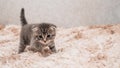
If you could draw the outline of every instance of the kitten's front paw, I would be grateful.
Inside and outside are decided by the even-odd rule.
[[[44,57],[49,56],[51,53],[52,55],[52,52],[49,47],[45,47],[41,50],[43,51],[41,52]]]
[[[25,51],[29,51],[36,52],[36,49],[30,46],[27,46],[25,50]]]

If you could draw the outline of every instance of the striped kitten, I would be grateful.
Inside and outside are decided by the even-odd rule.
[[[54,41],[56,34],[56,26],[53,24],[46,23],[36,24],[27,24],[27,23],[24,12],[24,8],[22,8],[21,11],[21,17],[20,15],[22,27],[21,29],[20,40],[20,44],[18,53],[20,53],[24,52],[25,49],[27,45],[30,45],[31,49],[32,50],[36,51],[40,51],[41,52],[43,48],[47,46],[51,51],[52,52],[56,52],[55,44]]]

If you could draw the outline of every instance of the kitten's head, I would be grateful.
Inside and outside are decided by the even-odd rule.
[[[38,25],[34,25],[32,29],[33,31],[34,37],[36,40],[37,41],[42,44],[45,45],[46,45],[52,42],[53,41],[54,41],[56,34],[56,26],[52,24],[44,23],[42,23]]]

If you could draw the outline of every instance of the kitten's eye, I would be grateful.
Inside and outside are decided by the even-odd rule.
[[[43,37],[40,35],[37,37],[40,39]]]
[[[48,39],[51,35],[47,35]]]

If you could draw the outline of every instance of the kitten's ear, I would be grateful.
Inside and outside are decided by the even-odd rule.
[[[56,25],[52,24],[51,25],[50,29],[54,30],[58,27]]]
[[[34,25],[32,27],[32,31],[35,32],[39,31],[38,30],[38,27]]]

